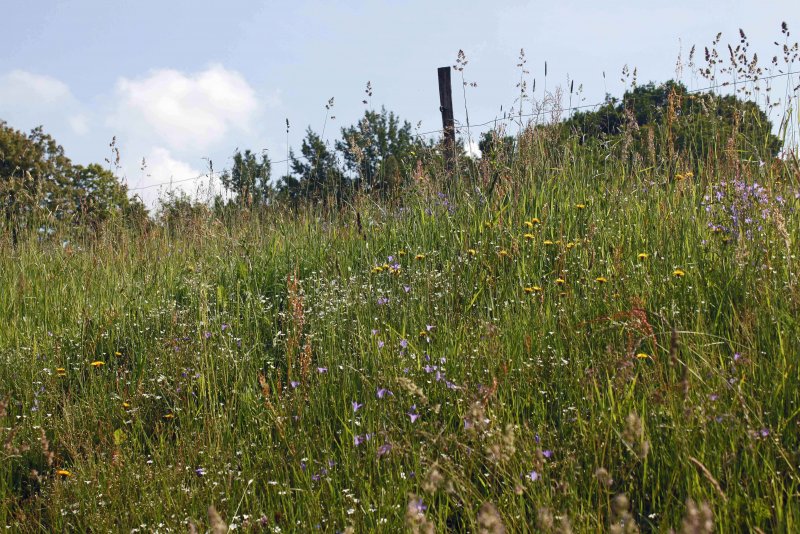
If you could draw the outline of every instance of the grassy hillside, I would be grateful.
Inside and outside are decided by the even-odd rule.
[[[521,531],[535,524],[543,532],[703,531],[711,520],[719,532],[800,530],[800,295],[797,252],[800,224],[797,176],[778,162],[761,166],[721,161],[697,174],[630,169],[610,162],[599,168],[564,148],[535,139],[506,170],[495,175],[463,172],[453,181],[431,168],[417,175],[404,196],[387,205],[363,196],[345,209],[243,213],[221,220],[202,215],[139,233],[110,227],[83,239],[71,233],[32,234],[14,249],[6,239],[0,258],[0,522],[18,531],[182,531],[234,525],[247,531],[483,531]]]

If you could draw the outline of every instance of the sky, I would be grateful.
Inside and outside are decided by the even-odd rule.
[[[304,1],[282,2],[178,0],[3,1],[3,52],[0,56],[0,118],[15,128],[26,131],[41,124],[55,138],[75,164],[113,160],[110,144],[113,137],[120,156],[118,175],[150,206],[171,187],[202,195],[220,188],[205,178],[187,180],[207,173],[210,160],[216,172],[228,166],[236,149],[266,152],[272,160],[285,160],[288,146],[298,147],[308,126],[333,143],[341,128],[356,123],[367,108],[392,110],[422,132],[441,128],[436,68],[454,64],[460,48],[466,53],[465,81],[478,83],[462,89],[460,72],[453,72],[455,119],[465,125],[467,108],[471,124],[492,120],[515,105],[521,73],[519,55],[525,51],[528,88],[536,78],[536,98],[556,87],[583,86],[582,94],[573,96],[573,105],[601,102],[606,92],[619,97],[626,88],[620,79],[623,66],[637,67],[639,83],[675,78],[678,54],[685,59],[693,44],[701,50],[721,31],[724,43],[738,43],[738,28],[743,28],[753,48],[767,62],[775,53],[774,41],[784,42],[779,25],[787,21],[794,42],[800,33],[800,3],[794,0],[752,2],[727,0],[517,2],[513,1]],[[691,88],[706,87],[708,82],[684,68],[681,80]],[[273,166],[275,176],[285,173],[285,162]],[[335,103],[327,121],[325,105],[332,97]],[[374,90],[371,99],[364,94],[368,80]]]

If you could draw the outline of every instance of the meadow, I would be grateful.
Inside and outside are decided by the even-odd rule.
[[[793,532],[800,529],[800,293],[797,258],[800,229],[798,171],[790,159],[744,161],[722,148],[703,166],[647,167],[588,157],[576,142],[565,144],[532,127],[521,131],[513,163],[499,170],[463,161],[452,177],[434,160],[417,168],[405,189],[389,200],[362,194],[342,208],[305,207],[246,210],[218,217],[206,212],[137,230],[109,224],[93,232],[31,230],[15,247],[6,237],[0,245],[0,521],[9,531],[252,532],[667,532]]]

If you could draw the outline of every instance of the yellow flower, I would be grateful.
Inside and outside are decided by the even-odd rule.
[[[526,221],[525,220],[524,225],[529,228],[533,228],[533,223],[530,221]]]
[[[422,260],[426,258],[425,254],[417,254],[415,257],[416,260]]]
[[[56,369],[56,372],[58,376],[66,376],[66,369],[60,367]]]
[[[123,409],[127,410],[128,409],[131,407],[130,403],[126,402],[123,402],[122,405]]]
[[[533,225],[537,225],[541,223],[540,219],[536,217],[535,217],[531,219],[530,222]]]
[[[544,240],[543,244],[549,246],[549,245],[553,245],[555,243],[551,240]]]
[[[475,256],[477,253],[478,252],[474,249],[468,249],[468,251],[467,251],[470,256]]]
[[[638,353],[637,355],[636,353],[636,358],[641,359],[645,359],[650,358],[650,355],[649,355],[645,353]]]
[[[72,477],[72,473],[68,470],[64,469],[60,469],[56,471],[56,474],[62,477],[63,478],[67,478]]]
[[[399,250],[397,253],[398,256],[405,256],[406,254],[407,253],[403,250]]]
[[[555,282],[557,285],[563,285],[566,283],[565,279],[559,277],[559,278],[556,279]]]
[[[384,270],[383,269],[381,266],[376,266],[372,268],[371,272],[375,274],[380,273]]]
[[[113,354],[118,357],[122,356],[122,353],[118,351],[117,351]]]
[[[641,261],[648,259],[649,255],[650,254],[646,253],[643,252],[638,254],[637,258]]]
[[[539,286],[533,285],[535,286],[529,286],[524,288],[525,293],[529,293],[528,294],[542,291],[542,288]]]
[[[566,245],[566,247],[568,250],[575,247],[577,245],[573,242],[568,242]]]
[[[529,233],[525,233],[523,237],[527,240],[532,240],[536,237],[533,234]]]
[[[509,252],[507,250],[503,249],[502,248],[499,252],[499,255],[502,257],[507,257],[509,256]]]
[[[586,207],[586,205],[582,203],[578,203],[580,204],[576,204],[576,208],[580,210],[585,209]]]
[[[164,415],[163,418],[169,420],[174,419],[174,414],[172,413],[168,413]]]
[[[600,276],[596,278],[595,281],[601,284],[607,283],[608,281],[608,279],[606,277]]]
[[[678,268],[673,271],[673,276],[680,278],[684,277],[686,273],[682,269]]]
[[[93,361],[90,365],[93,367],[98,368],[106,364],[102,361]]]

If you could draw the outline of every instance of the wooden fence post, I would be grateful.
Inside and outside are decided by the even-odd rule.
[[[444,132],[445,152],[445,161],[447,172],[452,174],[455,164],[455,133],[452,98],[451,77],[451,67],[447,66],[438,68],[438,81],[440,101],[440,109],[442,116],[442,123]]]

